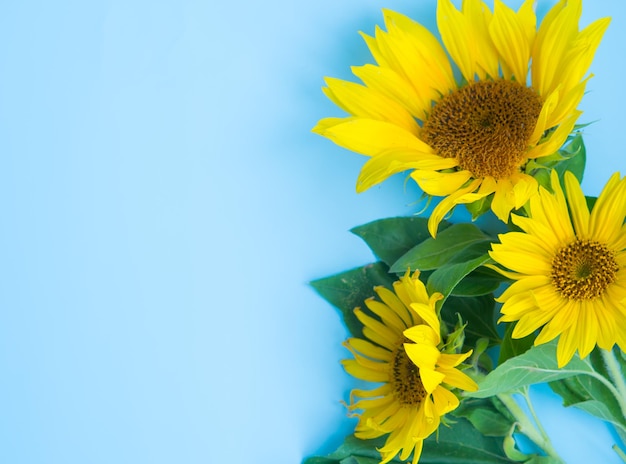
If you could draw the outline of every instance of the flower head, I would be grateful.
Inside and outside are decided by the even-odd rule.
[[[577,349],[581,358],[586,357],[596,345],[607,350],[617,344],[626,351],[626,225],[626,178],[620,179],[619,173],[614,174],[604,188],[590,212],[578,181],[570,172],[565,172],[565,196],[556,173],[552,170],[551,181],[554,194],[541,187],[538,195],[530,200],[530,217],[512,216],[512,220],[522,231],[499,235],[501,243],[492,245],[491,258],[509,270],[493,267],[515,281],[497,300],[503,302],[501,322],[518,321],[512,334],[514,338],[521,338],[542,328],[535,341],[535,345],[546,343],[558,336],[557,359],[560,368],[568,363]]]
[[[411,169],[411,176],[426,194],[444,197],[430,216],[429,229],[434,237],[440,220],[457,205],[486,201],[501,220],[506,221],[512,209],[522,207],[538,190],[538,183],[526,170],[529,159],[535,166],[560,149],[573,129],[580,112],[577,107],[585,91],[586,73],[610,19],[600,19],[579,32],[578,23],[582,10],[581,0],[562,0],[549,11],[538,29],[531,0],[526,0],[517,12],[496,0],[493,13],[481,0],[464,0],[460,11],[453,6],[451,0],[438,0],[437,21],[443,45],[425,27],[398,13],[384,9],[386,32],[377,27],[374,37],[363,35],[377,63],[353,68],[353,72],[364,85],[331,78],[326,79],[325,95],[350,115],[344,118],[325,118],[313,130],[341,146],[370,157],[363,167],[357,182],[357,191],[363,191],[396,173]],[[463,77],[457,82],[449,56]]]
[[[363,324],[363,338],[349,338],[344,345],[354,354],[354,359],[344,360],[343,365],[347,372],[360,379],[382,384],[371,390],[352,390],[350,411],[358,411],[359,421],[354,434],[359,438],[368,439],[388,435],[384,446],[379,449],[384,463],[388,462],[399,453],[402,460],[407,460],[413,452],[413,464],[419,460],[424,439],[437,430],[442,416],[459,405],[459,399],[449,390],[453,387],[474,391],[478,388],[475,382],[457,368],[472,353],[458,354],[441,353],[440,321],[435,310],[435,304],[442,296],[439,292],[429,296],[416,271],[412,276],[407,274],[394,283],[394,292],[381,286],[375,289],[380,300],[370,299],[365,302],[366,306],[376,317],[369,316],[357,308],[354,312]]]

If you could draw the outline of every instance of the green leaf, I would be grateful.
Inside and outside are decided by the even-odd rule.
[[[565,367],[558,368],[556,358],[556,340],[549,343],[533,347],[524,353],[506,361],[491,372],[479,383],[479,391],[465,394],[469,397],[484,398],[499,394],[517,391],[525,386],[562,379],[580,374],[592,373],[594,371],[589,364],[583,361],[576,355],[572,359]]]
[[[456,263],[440,267],[431,274],[427,282],[427,289],[430,294],[434,292],[441,292],[446,299],[460,282],[464,278],[473,271],[484,264],[491,260],[488,254],[484,254],[469,261]]]
[[[374,221],[351,229],[351,232],[363,239],[375,255],[386,264],[390,266],[409,250],[430,237],[427,225],[429,219],[418,217],[395,217]],[[443,220],[440,224],[440,230],[444,230],[451,224]]]
[[[391,272],[404,273],[407,269],[416,270],[429,270],[436,269],[449,262],[454,256],[474,243],[489,241],[489,237],[483,233],[480,229],[472,224],[464,223],[452,225],[438,234],[436,238],[429,238],[412,248],[398,259],[391,267]]]
[[[597,200],[597,197],[589,196],[585,196],[586,201],[589,211],[592,211],[595,204]]]
[[[502,275],[486,267],[480,267],[469,274],[455,286],[451,292],[451,295],[458,296],[477,296],[489,294],[498,289],[501,283],[507,281]]]
[[[504,406],[496,407],[494,403],[501,401],[496,397],[490,398],[466,398],[462,400],[460,406],[452,413],[458,417],[463,417],[471,422],[474,427],[485,436],[496,436],[503,437],[509,435],[516,420],[508,411]]]
[[[626,419],[620,415],[620,406],[615,397],[603,382],[596,378],[586,375],[581,375],[557,381],[551,382],[549,384],[553,391],[563,398],[563,405],[567,407],[572,406],[579,408],[594,416],[611,423],[626,433]],[[596,372],[610,382],[603,360],[597,348],[589,356],[589,362]]]
[[[469,462],[475,463],[496,464],[510,463],[515,462],[508,458],[504,452],[503,441],[500,437],[487,437],[480,432],[468,421],[462,418],[458,418],[449,427],[443,426],[439,427],[438,432],[425,439],[421,456],[419,460],[420,464],[465,464]],[[370,464],[370,460],[380,463],[380,453],[376,450],[384,444],[386,437],[373,440],[360,440],[352,436],[348,436],[340,447],[328,456],[329,462],[319,461],[319,464],[333,464],[337,462],[344,464]],[[403,462],[397,456],[389,462],[398,463]],[[305,460],[305,464],[318,464],[317,462],[310,463]]]
[[[363,302],[368,298],[375,296],[374,286],[384,286],[392,290],[392,283],[397,279],[388,272],[388,267],[383,263],[378,262],[344,272],[328,277],[312,281],[311,286],[325,299],[339,310],[346,326],[350,333],[356,337],[362,337],[362,325],[353,312],[356,307],[361,307],[364,312],[368,312]]]
[[[467,298],[453,297],[449,297],[444,303],[441,309],[441,319],[446,322],[449,327],[454,327],[458,319],[457,316],[458,313],[466,324],[465,331],[465,342],[467,346],[475,346],[477,341],[482,338],[487,339],[491,345],[497,344],[500,340],[494,322],[494,318],[495,302],[492,295],[483,295],[483,296]]]
[[[345,459],[341,461],[341,464],[379,464],[380,462],[380,458],[373,458],[356,456],[352,456],[349,458]]]
[[[530,349],[533,345],[536,336],[535,334],[531,334],[525,337],[518,339],[511,338],[516,323],[507,323],[505,333],[500,346],[500,352],[498,360],[498,366],[509,359],[521,355]]]
[[[317,456],[312,456],[314,457],[309,457],[304,460],[302,464],[340,464],[340,460],[325,457]]]

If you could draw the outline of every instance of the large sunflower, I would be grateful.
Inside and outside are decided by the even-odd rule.
[[[619,173],[614,174],[604,188],[590,213],[585,198],[575,177],[569,171],[564,175],[567,200],[561,188],[556,172],[552,171],[551,179],[553,194],[541,187],[538,195],[530,199],[530,217],[511,215],[513,221],[524,232],[510,232],[499,236],[501,243],[492,245],[491,258],[511,271],[494,268],[515,281],[497,300],[503,302],[501,322],[518,321],[512,334],[514,338],[523,337],[543,327],[535,341],[535,345],[546,343],[560,335],[557,350],[558,367],[568,364],[577,349],[581,358],[586,357],[596,345],[609,351],[616,342],[622,350],[626,350],[626,230],[624,223],[626,215],[626,178],[620,179]]]
[[[357,191],[363,191],[396,173],[407,170],[426,194],[444,197],[431,215],[429,227],[433,237],[440,221],[455,205],[486,201],[501,220],[506,221],[512,208],[521,208],[537,190],[537,181],[526,172],[527,162],[532,159],[541,165],[542,158],[553,154],[563,145],[581,113],[577,108],[585,90],[588,69],[610,19],[600,19],[579,32],[578,24],[582,9],[581,0],[562,0],[547,13],[538,30],[531,0],[525,1],[517,13],[497,0],[493,12],[480,0],[464,0],[460,12],[447,0],[438,0],[437,22],[443,45],[423,26],[396,12],[383,10],[387,32],[376,27],[375,37],[363,36],[377,64],[351,68],[364,85],[332,78],[326,78],[325,94],[351,116],[322,119],[313,130],[343,147],[371,157],[364,165],[357,182]],[[460,79],[456,79],[449,56],[460,72]]]
[[[350,338],[344,344],[354,354],[354,359],[344,360],[343,365],[347,372],[360,379],[382,384],[371,390],[352,390],[351,402],[348,406],[351,411],[358,411],[359,421],[355,431],[357,437],[363,439],[375,438],[388,434],[385,445],[379,449],[384,463],[388,462],[400,452],[400,459],[407,460],[413,451],[413,464],[419,460],[424,439],[437,430],[442,416],[459,405],[459,399],[449,390],[453,387],[474,391],[478,388],[475,382],[455,367],[472,353],[458,354],[441,353],[440,321],[435,310],[435,304],[443,296],[438,293],[429,296],[416,271],[412,276],[407,274],[394,284],[394,292],[382,287],[375,288],[380,301],[371,298],[364,303],[378,318],[369,316],[357,308],[354,313],[363,324],[364,339]]]

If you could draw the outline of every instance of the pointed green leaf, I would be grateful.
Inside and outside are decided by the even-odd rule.
[[[473,271],[484,264],[491,260],[489,255],[485,254],[469,261],[451,264],[440,267],[431,274],[427,282],[428,293],[441,292],[446,299],[460,282],[464,278]]]
[[[505,407],[497,408],[493,403],[500,400],[496,397],[490,398],[464,398],[459,407],[452,413],[458,417],[463,417],[471,422],[474,427],[485,436],[496,436],[503,437],[509,435],[516,420],[508,411]]]
[[[586,375],[580,375],[548,383],[553,391],[562,397],[564,407],[574,406],[610,423],[626,433],[626,419],[620,413],[620,406],[614,395],[600,379]],[[595,372],[610,381],[603,361],[598,348],[590,354],[588,360]]]
[[[430,237],[427,225],[429,219],[420,217],[397,217],[378,220],[353,228],[351,232],[362,238],[378,258],[390,266],[403,255],[412,248]],[[444,230],[451,224],[443,220],[440,224],[440,230]]]
[[[316,280],[311,282],[312,287],[325,299],[339,310],[346,326],[350,333],[356,337],[362,337],[362,325],[353,312],[356,307],[361,307],[366,313],[368,309],[364,307],[364,301],[368,298],[375,296],[374,286],[383,286],[392,289],[392,283],[397,279],[388,272],[388,267],[383,263],[378,262],[344,272],[328,277]]]
[[[451,295],[458,296],[477,296],[489,294],[495,291],[506,279],[500,274],[485,267],[480,267],[473,271],[469,274],[455,286],[451,292]]]
[[[448,427],[441,425],[437,432],[426,439],[419,462],[423,464],[463,464],[470,463],[501,464],[514,462],[506,456],[503,446],[503,440],[499,437],[487,437],[474,428],[470,422],[462,418],[458,418]],[[359,464],[369,464],[368,459],[376,460],[376,463],[380,462],[380,455],[377,449],[384,445],[386,436],[373,440],[360,440],[352,436],[348,436],[340,447],[327,457],[343,464],[356,462],[347,460],[352,457]],[[397,456],[389,462],[398,463],[403,462]],[[321,460],[319,464],[326,464]],[[335,464],[332,460],[328,464]]]
[[[498,360],[499,365],[509,359],[517,356],[529,350],[533,345],[536,335],[532,334],[529,335],[520,339],[515,339],[511,337],[516,323],[507,323],[505,333],[500,346],[500,352]]]
[[[464,223],[452,225],[438,234],[436,238],[429,238],[412,248],[396,261],[391,267],[391,272],[402,273],[408,269],[415,270],[429,270],[436,269],[447,263],[457,254],[477,242],[484,242],[489,240],[489,237],[482,232],[479,228],[472,224]]]
[[[314,457],[309,457],[304,460],[302,464],[340,464],[340,460],[319,456],[312,456]]]
[[[582,361],[576,354],[566,366],[558,368],[556,358],[556,341],[533,347],[524,353],[506,361],[491,372],[479,383],[479,391],[465,394],[469,397],[484,398],[503,393],[513,392],[532,384],[554,381],[580,374],[594,373],[589,363]]]
[[[487,339],[490,345],[496,344],[500,341],[494,322],[494,318],[495,302],[492,295],[483,295],[483,296],[467,298],[453,297],[449,297],[444,303],[441,310],[441,314],[442,320],[446,322],[449,327],[454,327],[458,319],[457,314],[461,316],[462,320],[466,323],[465,332],[465,342],[466,346],[475,346],[477,341],[482,338]]]

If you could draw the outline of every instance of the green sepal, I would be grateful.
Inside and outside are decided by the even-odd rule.
[[[392,290],[395,277],[389,273],[388,267],[383,263],[377,262],[313,281],[310,284],[320,295],[339,310],[348,331],[355,337],[362,337],[362,324],[354,314],[354,309],[359,307],[365,312],[371,314],[364,304],[365,300],[376,295],[374,290],[375,286],[383,286]]]
[[[465,205],[468,211],[472,216],[472,220],[477,220],[481,216],[490,210],[491,205],[494,194],[490,194],[482,198],[471,203]]]
[[[582,180],[586,163],[586,150],[583,138],[581,133],[577,132],[570,136],[566,145],[557,152],[551,155],[534,160],[530,160],[527,164],[526,168],[526,172],[534,177],[541,186],[552,192],[550,177],[550,170],[556,170],[562,183],[565,171],[569,171],[573,173],[580,183]]]

